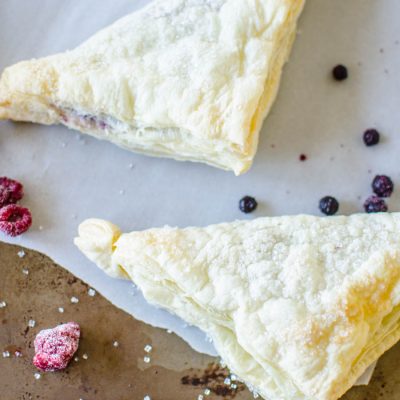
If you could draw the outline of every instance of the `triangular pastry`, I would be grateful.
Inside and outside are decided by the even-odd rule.
[[[229,223],[200,228],[177,229],[168,227],[124,234],[113,224],[100,220],[88,220],[81,225],[75,243],[85,255],[112,276],[131,279],[142,291],[147,300],[176,314],[190,324],[200,327],[213,339],[216,349],[232,371],[268,400],[336,400],[350,388],[370,365],[400,339],[400,214],[365,215],[344,217],[321,218],[309,216],[276,217]]]
[[[41,59],[23,62],[5,69],[0,82],[0,118],[49,124],[62,124],[85,133],[107,140],[127,149],[157,156],[166,156],[181,160],[200,161],[241,174],[249,168],[255,155],[261,126],[276,96],[283,66],[287,59],[296,33],[296,23],[305,0],[158,0],[141,10],[125,17],[98,33],[74,50]]]

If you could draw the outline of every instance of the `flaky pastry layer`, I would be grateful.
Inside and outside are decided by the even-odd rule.
[[[5,69],[0,81],[0,118],[49,124],[64,124],[71,128],[112,142],[126,149],[152,155],[165,156],[181,160],[201,161],[239,174],[245,172],[251,165],[256,152],[261,125],[276,96],[284,63],[287,59],[295,36],[296,24],[305,0],[157,0],[147,7],[120,20],[98,33],[74,50],[42,59],[23,62]],[[94,118],[100,122],[94,125],[75,116]],[[116,122],[106,126],[99,124],[104,118]]]
[[[400,214],[377,214],[346,217],[320,218],[305,215],[286,217],[266,218],[195,228],[180,229],[167,227],[123,234],[111,223],[100,220],[87,220],[81,226],[75,243],[85,255],[111,276],[130,279],[139,286],[147,300],[176,314],[189,323],[201,328],[213,339],[216,349],[232,371],[268,400],[336,400],[351,387],[369,366],[400,339]]]

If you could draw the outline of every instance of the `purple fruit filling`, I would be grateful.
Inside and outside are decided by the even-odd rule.
[[[75,110],[69,109],[63,109],[60,113],[63,121],[67,124],[77,125],[83,128],[96,130],[97,129],[103,130],[110,129],[111,126],[108,120],[111,119],[104,116],[96,116],[89,114],[79,112]]]

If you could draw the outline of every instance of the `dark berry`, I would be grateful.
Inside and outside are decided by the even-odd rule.
[[[245,213],[250,213],[254,211],[257,207],[258,204],[254,197],[246,196],[240,200],[239,205],[240,210]]]
[[[0,231],[10,236],[14,237],[20,235],[25,232],[29,229],[32,223],[32,217],[30,211],[26,208],[14,204],[10,204],[0,209]]]
[[[335,80],[340,81],[344,80],[348,78],[348,73],[347,68],[343,65],[338,65],[333,68],[332,73]]]
[[[339,204],[337,200],[333,197],[329,196],[325,196],[320,200],[319,207],[322,213],[326,215],[332,215],[336,214],[339,208]]]
[[[363,139],[366,146],[372,146],[378,144],[380,140],[380,136],[379,132],[375,129],[369,129],[365,131],[363,135]]]
[[[0,207],[3,207],[9,204],[14,204],[21,200],[24,194],[23,191],[23,185],[15,180],[10,179],[6,177],[0,177]]]
[[[393,192],[394,186],[394,185],[392,181],[388,176],[382,175],[377,175],[374,179],[372,183],[372,188],[374,193],[380,197],[382,197],[386,198],[391,196]]]
[[[299,157],[299,160],[303,162],[307,160],[307,156],[305,154],[301,154]]]
[[[78,324],[74,322],[71,322],[66,324],[60,325],[52,329],[42,330],[36,337],[34,343],[35,351],[35,355],[33,359],[33,364],[40,370],[49,372],[62,370],[65,369],[75,353],[78,349],[80,336],[80,328]]]
[[[365,201],[364,206],[365,211],[368,213],[387,212],[388,210],[387,204],[386,204],[385,200],[373,195],[374,196],[371,196]]]

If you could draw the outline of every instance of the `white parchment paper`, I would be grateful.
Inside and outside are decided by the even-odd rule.
[[[72,243],[79,222],[89,217],[108,218],[126,231],[143,229],[167,224],[180,226],[203,225],[244,218],[237,208],[238,199],[247,194],[255,196],[260,204],[258,210],[248,218],[270,215],[305,213],[318,214],[318,199],[327,194],[335,195],[341,203],[340,213],[345,214],[361,211],[363,201],[370,193],[371,180],[376,173],[388,174],[400,186],[399,150],[400,146],[400,2],[396,0],[308,0],[299,28],[299,35],[290,61],[285,70],[278,100],[263,128],[258,154],[254,166],[249,173],[241,177],[200,164],[184,163],[136,155],[61,127],[45,127],[27,124],[0,123],[0,174],[16,178],[25,184],[26,196],[22,203],[32,209],[34,220],[33,228],[22,237],[12,240],[2,236],[1,240],[19,244],[44,252],[98,290],[115,304],[141,320],[156,326],[172,329],[199,351],[213,353],[212,346],[197,329],[188,327],[180,320],[147,304],[129,282],[111,280],[82,256]],[[1,0],[0,5],[0,69],[21,60],[42,56],[72,48],[101,28],[146,4],[146,0]],[[366,148],[361,141],[362,132],[369,127],[377,127],[383,134],[382,144],[373,148]],[[342,83],[334,82],[330,77],[331,68],[340,62],[349,67],[350,78]],[[398,190],[389,202],[391,211],[400,211]],[[309,159],[301,164],[298,156],[305,153]]]

